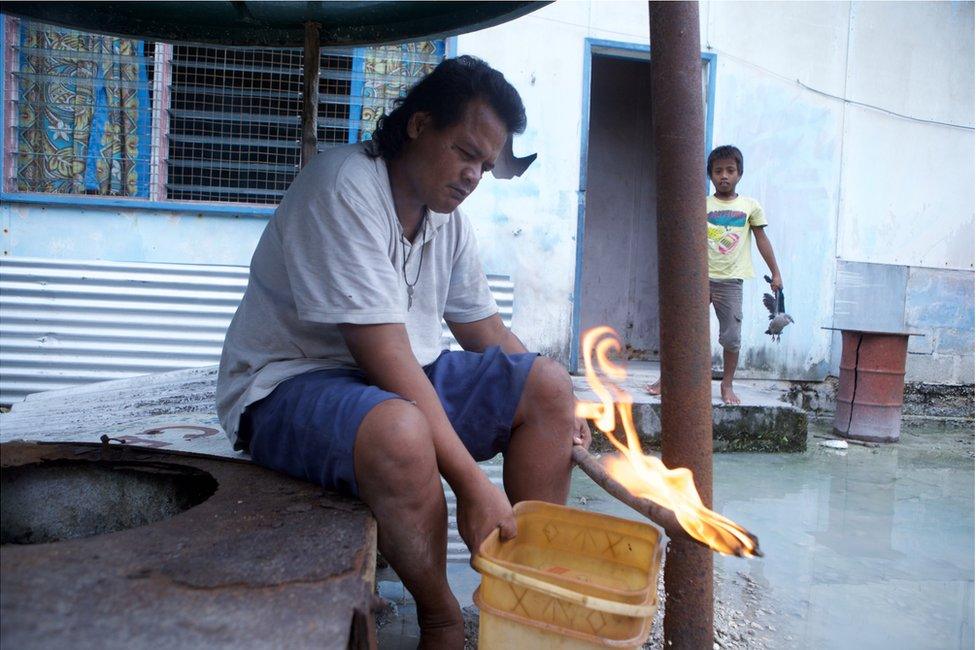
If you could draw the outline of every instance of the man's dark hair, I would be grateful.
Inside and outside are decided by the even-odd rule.
[[[731,145],[724,145],[715,148],[708,156],[707,163],[706,174],[710,177],[713,164],[715,160],[726,158],[734,159],[737,165],[740,176],[744,173],[743,160],[742,152],[736,147]]]
[[[481,99],[487,102],[502,120],[510,134],[521,134],[526,128],[526,119],[524,106],[518,93],[502,74],[478,58],[466,55],[444,60],[429,74],[412,87],[406,96],[396,99],[394,111],[380,119],[372,138],[378,147],[378,154],[387,160],[392,160],[399,156],[408,140],[407,125],[410,118],[415,112],[426,112],[430,114],[437,129],[456,125],[462,118],[468,102],[475,99]]]

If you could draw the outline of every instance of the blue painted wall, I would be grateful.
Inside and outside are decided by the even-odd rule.
[[[229,214],[216,216],[190,212],[150,210],[122,210],[110,208],[55,206],[4,203],[0,208],[0,220],[3,224],[2,256],[130,262],[157,262],[248,266],[254,249],[267,221],[266,217]]]
[[[906,380],[930,383],[970,383],[974,372],[974,275],[966,271],[844,261],[839,259],[837,267],[837,281],[832,325],[839,328],[910,332],[922,335],[910,337],[906,373]],[[833,333],[830,373],[837,375],[840,361],[841,341],[839,333]]]

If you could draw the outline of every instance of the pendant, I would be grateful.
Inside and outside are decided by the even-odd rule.
[[[407,287],[408,303],[408,312],[412,307],[414,289],[411,285]]]

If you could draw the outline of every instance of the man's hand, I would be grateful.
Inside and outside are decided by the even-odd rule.
[[[778,273],[773,273],[772,278],[770,284],[771,288],[774,292],[779,291],[783,289],[783,281],[781,275]]]
[[[482,473],[481,478],[463,494],[456,493],[457,503],[456,516],[459,533],[472,555],[476,552],[486,537],[496,528],[500,528],[500,538],[504,541],[514,538],[517,532],[513,509],[507,497]]]
[[[592,433],[587,420],[577,416],[575,419],[576,432],[574,434],[573,441],[574,445],[582,446],[584,449],[588,449],[592,441]]]
[[[465,448],[450,422],[432,385],[412,354],[404,324],[356,325],[344,324],[340,328],[351,353],[368,378],[381,388],[415,402],[430,426],[439,471],[451,486],[457,497],[457,518],[459,532],[471,551],[475,551],[486,536],[496,527],[502,527],[502,540],[515,536],[514,516],[510,502],[488,479]]]

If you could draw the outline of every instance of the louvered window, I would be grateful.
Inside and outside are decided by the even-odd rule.
[[[255,203],[277,203],[296,173],[299,165],[302,71],[300,50],[237,49],[190,46],[173,46],[171,59],[169,107],[167,111],[168,136],[166,196],[178,200],[229,201]]]
[[[108,196],[161,201],[199,201],[276,205],[299,169],[302,70],[301,49],[240,48],[152,43],[75,31],[6,17],[8,57],[3,91],[8,125],[13,126],[5,139],[4,188],[14,192]],[[319,88],[319,148],[369,139],[381,115],[392,108],[394,100],[444,58],[443,40],[388,46],[322,49]]]

